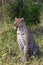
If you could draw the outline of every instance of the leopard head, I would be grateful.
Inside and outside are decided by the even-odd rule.
[[[17,28],[22,26],[24,21],[24,18],[15,18],[14,23],[14,29],[18,29]]]

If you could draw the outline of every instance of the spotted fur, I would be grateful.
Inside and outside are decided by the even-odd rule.
[[[23,57],[24,54],[24,59],[26,60],[29,54],[32,55],[33,53],[33,55],[37,54],[39,48],[37,43],[35,41],[33,37],[33,35],[31,35],[31,34],[28,30],[23,18],[15,18],[14,25],[14,29],[17,29],[17,39],[19,46],[19,48]]]

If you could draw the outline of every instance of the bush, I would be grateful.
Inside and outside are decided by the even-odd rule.
[[[33,3],[28,6],[29,5],[25,5],[23,8],[23,16],[27,22],[27,24],[35,24],[40,23],[40,5],[37,3]]]
[[[16,7],[15,3],[10,3],[12,2],[8,3],[6,8],[8,16],[9,16],[12,21],[14,19],[17,12],[16,11]]]
[[[40,22],[40,4],[37,3],[31,0],[28,2],[28,4],[23,3],[23,0],[21,1],[18,0],[13,3],[8,3],[7,8],[7,12],[11,20],[14,20],[15,17],[24,17],[25,20],[27,24],[36,24]],[[21,3],[21,4],[20,5],[20,3]]]

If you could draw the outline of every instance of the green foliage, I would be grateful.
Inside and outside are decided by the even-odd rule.
[[[15,17],[24,17],[24,19],[25,19],[27,24],[36,24],[40,22],[40,4],[37,3],[32,0],[29,0],[25,2],[22,1],[24,0],[20,1],[22,0],[17,0],[13,3],[8,3],[7,8],[7,12],[11,20],[14,20]],[[28,4],[25,4],[26,3]]]
[[[15,2],[11,3],[13,2],[9,2],[7,5],[6,10],[8,14],[8,15],[12,21],[17,15],[17,10],[16,12],[17,4],[18,2],[13,3]]]
[[[2,6],[2,1],[0,0],[0,6]]]
[[[40,5],[37,3],[33,3],[31,4],[26,6],[26,4],[23,8],[23,15],[25,16],[23,16],[27,22],[27,24],[36,24],[40,22]]]

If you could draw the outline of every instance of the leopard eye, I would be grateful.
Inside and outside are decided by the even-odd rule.
[[[23,19],[22,22],[23,24]]]

